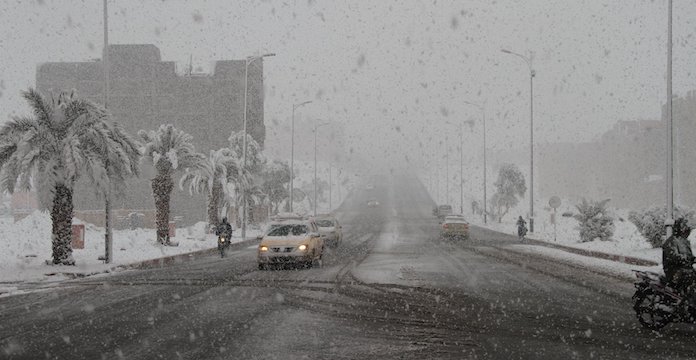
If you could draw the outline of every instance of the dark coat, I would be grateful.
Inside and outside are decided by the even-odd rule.
[[[662,245],[663,255],[663,268],[668,281],[672,281],[676,273],[680,270],[684,270],[693,271],[692,266],[695,260],[688,238],[672,236],[665,241],[666,242]]]
[[[221,223],[217,226],[215,234],[218,236],[225,236],[228,238],[232,236],[233,232],[233,230],[229,222],[224,222],[222,223]]]

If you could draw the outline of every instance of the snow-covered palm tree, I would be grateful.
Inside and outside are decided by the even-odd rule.
[[[163,244],[169,244],[168,230],[170,197],[174,186],[173,177],[177,171],[201,169],[205,168],[205,155],[196,152],[191,135],[177,129],[171,124],[163,124],[156,130],[145,131],[141,129],[138,134],[143,142],[142,157],[154,166],[156,174],[151,182],[156,209],[157,240]]]
[[[206,192],[208,199],[208,220],[210,225],[217,225],[219,222],[219,212],[228,189],[227,184],[231,183],[235,184],[240,182],[242,176],[241,169],[234,157],[229,148],[224,148],[217,150],[211,150],[204,167],[191,171],[187,171],[180,180],[179,185],[182,190],[187,186],[190,194]]]
[[[110,185],[132,175],[137,175],[137,167],[140,154],[134,141],[117,125],[109,121],[106,111],[97,105],[76,97],[74,93],[62,93],[56,97],[46,98],[31,88],[22,94],[32,109],[35,116],[15,117],[0,129],[0,187],[12,193],[18,189],[28,190],[36,187],[42,208],[50,208],[52,223],[52,263],[57,264],[74,265],[71,246],[74,186],[80,176],[87,176],[101,193]],[[110,161],[109,172],[104,165]]]

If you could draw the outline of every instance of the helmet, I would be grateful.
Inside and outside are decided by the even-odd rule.
[[[688,219],[682,217],[675,220],[673,227],[673,234],[676,236],[682,237],[686,237],[690,236],[691,228],[688,223]]]

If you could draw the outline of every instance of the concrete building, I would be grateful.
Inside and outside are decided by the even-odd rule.
[[[207,155],[210,151],[227,145],[231,131],[242,131],[243,124],[245,59],[215,61],[212,74],[177,74],[175,62],[162,60],[159,49],[153,45],[138,45],[112,45],[108,47],[110,63],[110,81],[108,109],[132,136],[137,136],[137,131],[156,129],[162,124],[169,123],[193,136],[197,151]],[[73,89],[81,96],[101,104],[103,100],[103,64],[101,60],[82,62],[43,63],[37,67],[36,88],[45,95]],[[250,134],[263,146],[265,137],[263,79],[263,62],[260,58],[249,67],[247,127]],[[150,212],[155,208],[149,181],[153,175],[152,167],[143,167],[141,177],[132,181],[125,193],[115,199],[115,209]],[[192,197],[177,188],[173,191],[171,204],[172,216],[182,217],[185,223],[205,220],[205,197],[201,195]],[[103,208],[103,201],[97,199],[84,183],[75,194],[76,210],[98,212]]]
[[[640,120],[636,121],[619,121],[597,141],[578,143],[535,143],[535,200],[540,201],[544,204],[554,195],[577,202],[582,198],[597,200],[611,198],[610,206],[635,209],[664,203],[665,144],[664,123],[656,120]],[[528,149],[493,152],[490,171],[491,185],[497,178],[497,171],[502,163],[512,163],[518,165],[528,182],[529,154]]]

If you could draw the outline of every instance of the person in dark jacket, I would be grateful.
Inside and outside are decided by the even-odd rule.
[[[226,217],[223,217],[222,222],[217,226],[215,234],[218,236],[222,236],[228,239],[232,237],[233,231],[231,224],[228,221]]]
[[[662,245],[663,255],[663,268],[668,282],[686,295],[692,303],[696,300],[696,272],[693,267],[695,260],[688,238],[691,232],[687,219],[680,218],[675,221],[672,234]]]
[[[520,241],[524,240],[525,234],[526,236],[527,230],[526,223],[522,216],[519,216],[519,217],[516,224],[518,229],[518,236]]]

